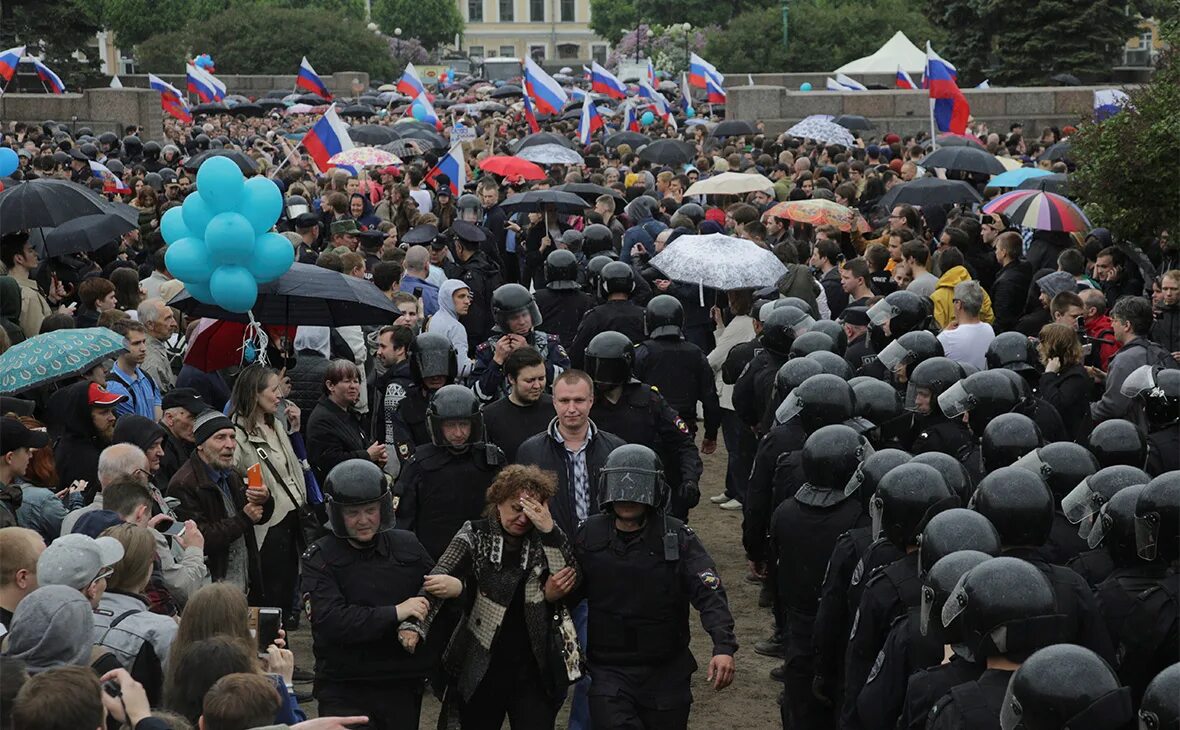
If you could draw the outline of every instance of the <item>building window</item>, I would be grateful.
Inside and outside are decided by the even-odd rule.
[[[482,59],[485,55],[485,48],[481,45],[473,45],[468,48],[468,55],[474,59]]]
[[[533,22],[545,22],[545,0],[530,0],[530,20]]]
[[[576,9],[575,0],[560,0],[560,18],[561,22],[575,22],[576,16]]]
[[[529,45],[529,55],[535,62],[540,63],[546,59],[547,50],[545,45]]]
[[[575,43],[565,43],[557,46],[557,55],[559,59],[577,59],[580,55],[580,46]]]
[[[471,22],[483,22],[484,18],[483,5],[483,0],[468,0],[467,4],[468,14],[468,20]]]
[[[601,64],[605,65],[608,53],[607,46],[603,44],[594,44],[592,47],[591,53],[593,60]]]
[[[499,20],[502,22],[514,22],[514,0],[499,0]]]
[[[506,58],[510,58],[515,57],[516,51],[515,47],[510,45],[503,45],[499,47],[499,57]]]

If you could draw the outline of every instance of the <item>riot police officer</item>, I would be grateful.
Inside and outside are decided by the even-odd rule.
[[[494,251],[495,243],[483,228],[465,220],[455,220],[448,230],[454,240],[454,260],[444,262],[444,270],[448,278],[460,280],[466,284],[471,294],[471,304],[467,314],[461,319],[470,343],[483,342],[491,333],[494,322],[492,314],[492,294],[505,282],[499,263],[498,254]],[[493,251],[489,253],[485,248],[490,240]]]
[[[413,384],[401,399],[390,419],[397,459],[404,465],[417,446],[431,442],[431,435],[426,420],[427,407],[433,393],[444,386],[454,382],[458,371],[456,352],[449,339],[440,334],[426,332],[414,338],[409,355],[410,373]]]
[[[948,489],[959,498],[960,505],[966,507],[974,491],[974,483],[964,465],[952,456],[938,452],[926,452],[913,457],[913,463],[926,464],[935,468],[943,477]]]
[[[776,374],[781,366],[790,359],[790,349],[796,335],[791,315],[786,308],[774,308],[762,317],[758,346],[749,363],[736,381],[733,393],[733,405],[738,416],[761,437],[771,428],[774,411],[778,406],[771,397]]]
[[[686,424],[655,387],[633,378],[634,347],[626,335],[608,330],[596,336],[585,350],[586,371],[595,384],[595,396],[589,417],[597,427],[615,435],[628,443],[645,445],[660,454],[672,491],[668,512],[682,521],[699,500],[699,481],[704,468],[699,453]]]
[[[933,333],[926,330],[916,330],[904,334],[890,342],[876,357],[880,364],[888,373],[893,382],[900,388],[908,383],[913,370],[924,361],[933,357],[944,357],[945,353],[942,344]]]
[[[1000,730],[1106,730],[1129,727],[1135,718],[1130,689],[1121,686],[1110,665],[1089,649],[1067,644],[1047,646],[1032,654],[1011,677],[1000,711]]]
[[[907,425],[905,417],[903,396],[887,383],[863,375],[851,379],[856,405],[855,416],[866,420],[874,426],[868,437],[874,448],[896,447],[902,444]]]
[[[867,328],[870,323],[865,307],[854,306],[845,308],[841,313],[838,321],[842,325],[847,341],[844,356],[846,360],[853,369],[857,371],[864,365],[873,363],[874,357],[868,342]]]
[[[1076,537],[1087,542],[1101,508],[1120,491],[1134,486],[1147,484],[1151,479],[1143,470],[1125,465],[1115,465],[1098,471],[1082,480],[1060,500],[1062,511],[1067,521],[1076,526]],[[1068,566],[1084,577],[1089,585],[1096,586],[1108,577],[1115,567],[1108,550],[1089,550],[1078,554],[1073,560],[1068,561]]]
[[[1146,471],[1154,476],[1169,471],[1180,469],[1180,369],[1160,369],[1146,364],[1129,374],[1120,389],[1125,396],[1137,399],[1142,404],[1148,424],[1148,454]]]
[[[1159,673],[1148,685],[1144,694],[1138,715],[1141,723],[1148,728],[1173,728],[1180,724],[1180,664],[1173,664]]]
[[[939,407],[938,400],[945,391],[955,385],[965,374],[959,364],[944,357],[932,357],[915,367],[907,385],[905,408],[913,414],[907,449],[916,454],[928,451],[938,451],[962,460],[967,458],[972,448],[972,440],[970,432],[962,421],[946,417]]]
[[[545,288],[536,291],[535,296],[540,313],[550,331],[558,336],[563,344],[572,343],[582,320],[595,305],[594,298],[580,289],[578,261],[570,251],[558,249],[549,253],[545,262]]]
[[[929,299],[920,297],[910,292],[904,290],[890,293],[871,307],[867,312],[870,322],[868,328],[868,341],[873,353],[879,354],[894,340],[909,332],[929,328],[932,317],[932,312]],[[885,379],[889,376],[882,363],[864,365],[860,372],[865,375]]]
[[[614,239],[609,227],[600,223],[589,224],[582,232],[583,240],[583,251],[586,257],[593,258],[601,254],[609,252],[617,255]]]
[[[351,459],[330,470],[324,488],[331,533],[312,544],[302,556],[302,597],[310,621],[316,662],[314,691],[320,716],[369,716],[369,727],[385,730],[418,728],[423,684],[437,653],[430,648],[407,654],[397,640],[399,622],[426,616],[428,601],[419,594],[434,562],[412,533],[394,529],[394,504],[387,474],[368,460]]]
[[[994,371],[1008,378],[1017,389],[1018,399],[1012,411],[1027,416],[1035,422],[1044,435],[1046,442],[1069,440],[1071,437],[1057,408],[1036,393],[1028,378],[1009,368],[996,368]]]
[[[446,385],[433,394],[425,416],[432,442],[419,446],[403,470],[397,482],[399,501],[397,515],[398,527],[416,534],[430,555],[437,559],[465,521],[479,518],[485,508],[487,490],[506,461],[503,451],[496,445],[485,441],[485,429],[479,401],[468,388],[458,385]]]
[[[1146,463],[1148,447],[1146,435],[1136,423],[1123,419],[1110,419],[1097,425],[1088,437],[1088,446],[1098,460],[1100,467],[1105,467],[1122,464],[1142,469]]]
[[[792,344],[789,353],[790,358],[805,357],[817,352],[824,352],[835,353],[837,348],[835,341],[827,334],[817,331],[809,331],[797,336]]]
[[[702,405],[705,425],[702,451],[709,455],[715,450],[718,430],[720,426],[721,412],[714,375],[705,355],[698,346],[683,339],[684,314],[682,305],[675,297],[661,294],[649,300],[644,313],[645,331],[649,339],[636,347],[634,369],[636,378],[657,388],[688,427],[690,434],[695,438],[697,431],[697,403]]]
[[[1018,413],[1007,413],[998,416],[990,421],[984,429],[981,445],[982,464],[985,474],[998,468],[1009,466],[1025,455],[1036,450],[1045,442],[1038,426],[1028,417]]]
[[[1046,482],[1053,497],[1055,513],[1053,527],[1042,553],[1048,562],[1061,565],[1066,564],[1089,548],[1084,540],[1066,518],[1061,507],[1062,500],[1080,483],[1098,471],[1098,463],[1091,452],[1079,444],[1069,441],[1050,443],[1021,457],[1013,464],[1039,474]]]
[[[496,325],[490,338],[476,346],[476,361],[472,374],[473,390],[485,404],[508,394],[508,385],[501,366],[512,350],[525,346],[533,346],[545,359],[547,381],[549,388],[559,374],[570,367],[569,358],[557,335],[547,333],[537,329],[543,321],[538,306],[531,293],[520,284],[504,284],[495,290],[492,303],[493,315]]]
[[[646,338],[644,327],[644,309],[630,299],[635,288],[636,275],[629,265],[621,262],[611,262],[604,267],[599,276],[599,290],[605,301],[589,311],[583,319],[569,348],[570,358],[575,367],[584,367],[584,355],[591,340],[601,332],[614,331],[624,334],[636,346]]]
[[[730,685],[734,673],[733,656],[737,649],[734,624],[720,576],[713,561],[691,529],[662,510],[670,495],[659,457],[651,450],[638,444],[628,444],[612,450],[599,474],[600,513],[591,516],[578,527],[573,546],[583,579],[576,593],[588,603],[587,657],[590,676],[590,714],[594,726],[604,728],[687,728],[691,701],[690,677],[697,667],[689,647],[688,605],[696,608],[714,647],[707,675],[715,690]]]

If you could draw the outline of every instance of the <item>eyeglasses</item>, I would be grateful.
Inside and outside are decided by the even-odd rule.
[[[105,567],[90,581],[89,585],[93,585],[102,580],[109,578],[114,572],[113,568],[109,567]]]
[[[148,471],[138,468],[132,472],[131,477],[137,477],[142,475],[145,480],[150,481],[151,475]]]
[[[888,217],[891,219],[904,219],[905,217],[906,216],[900,215],[892,215],[892,214]]]

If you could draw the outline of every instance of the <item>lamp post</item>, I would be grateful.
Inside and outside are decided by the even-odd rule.
[[[400,38],[402,34],[402,29],[396,26],[393,32],[395,39],[395,56],[400,56]]]
[[[685,63],[687,68],[690,62],[690,34],[692,29],[692,25],[686,21],[682,26],[685,34]]]
[[[635,44],[635,62],[638,63],[640,58],[641,36],[641,26],[639,18],[637,17]]]

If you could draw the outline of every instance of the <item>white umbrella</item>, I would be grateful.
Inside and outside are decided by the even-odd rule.
[[[684,195],[719,194],[728,194],[732,195],[769,190],[773,187],[773,182],[761,174],[750,174],[738,172],[726,172],[700,180],[693,184],[685,191]]]
[[[707,287],[723,291],[739,289],[755,289],[775,285],[787,272],[786,268],[772,252],[750,241],[719,234],[680,236],[652,259],[650,264],[670,279],[686,283],[696,284],[702,288]]]
[[[576,151],[557,144],[542,144],[525,147],[515,154],[515,156],[539,164],[583,164],[584,160]]]
[[[786,131],[789,136],[814,140],[829,144],[839,144],[849,147],[855,146],[855,138],[850,131],[842,126],[830,121],[809,118],[801,121]]]
[[[396,155],[388,151],[373,147],[356,147],[339,153],[329,158],[329,164],[356,168],[367,167],[397,165],[402,164],[402,160]]]

